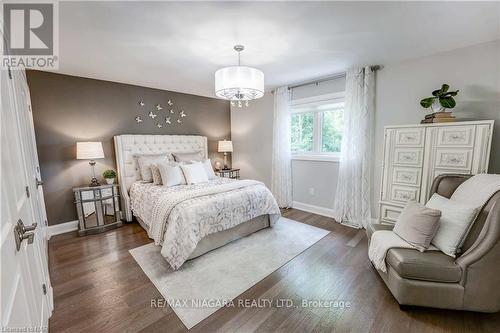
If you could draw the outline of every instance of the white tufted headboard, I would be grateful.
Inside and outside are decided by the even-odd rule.
[[[137,154],[152,154],[169,153],[202,151],[204,158],[208,158],[207,142],[207,138],[203,136],[185,135],[119,135],[114,137],[118,179],[120,186],[120,192],[122,200],[122,210],[127,221],[132,221],[132,213],[130,207],[129,189],[134,182],[140,179],[140,174],[133,157]]]

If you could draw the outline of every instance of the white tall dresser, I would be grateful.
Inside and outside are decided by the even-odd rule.
[[[482,121],[474,121],[432,124],[392,126],[385,127],[384,151],[379,209],[380,222],[393,224],[408,201],[427,202],[429,192],[433,179],[437,176],[444,173],[475,174],[487,172],[488,167],[494,121],[489,119]]]

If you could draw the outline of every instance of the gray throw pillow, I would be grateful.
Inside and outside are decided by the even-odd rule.
[[[174,157],[176,162],[186,162],[195,161],[200,162],[204,160],[203,155],[201,151],[193,151],[195,152],[181,153],[171,153]]]
[[[412,202],[408,203],[399,216],[393,230],[396,234],[407,242],[416,247],[419,251],[423,252],[430,246],[431,242],[437,231],[439,226],[439,222],[441,215],[441,211],[436,209],[429,208],[419,203]]]

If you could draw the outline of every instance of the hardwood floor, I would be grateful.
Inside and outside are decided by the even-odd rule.
[[[420,308],[413,308],[403,312],[367,259],[367,243],[364,232],[337,224],[332,219],[298,210],[291,209],[283,212],[285,217],[333,231],[327,236],[285,265],[239,296],[236,300],[281,299],[292,299],[298,304],[304,300],[336,300],[350,302],[350,308],[286,307],[249,308],[227,307],[220,310],[190,330],[194,332],[332,332],[500,332],[500,313],[488,314]],[[186,328],[169,307],[159,308],[151,307],[151,299],[163,298],[127,251],[150,242],[144,230],[136,222],[102,234],[79,237],[74,233],[55,236],[49,241],[49,262],[55,302],[55,310],[50,320],[50,332],[185,332]]]

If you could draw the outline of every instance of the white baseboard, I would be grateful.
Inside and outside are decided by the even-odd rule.
[[[54,225],[48,226],[47,229],[47,239],[50,239],[52,236],[65,233],[74,231],[78,229],[78,220],[73,220],[75,221],[71,221]]]
[[[293,205],[293,208],[320,215],[332,218],[334,217],[333,209],[323,207],[294,201],[292,205]],[[371,218],[371,223],[379,223],[379,219],[377,218]]]
[[[334,214],[333,213],[333,209],[323,207],[294,201],[292,205],[294,207],[293,208],[301,210],[320,215],[333,218]]]

